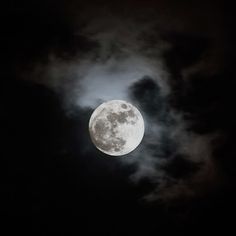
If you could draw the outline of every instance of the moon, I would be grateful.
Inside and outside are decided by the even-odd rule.
[[[125,101],[121,100],[113,100],[103,103],[96,108],[92,114],[89,121],[89,131],[91,139],[96,148],[102,152],[111,156],[120,156],[125,155],[133,151],[141,142],[143,138],[144,134],[144,121],[142,116],[138,109],[131,104]]]

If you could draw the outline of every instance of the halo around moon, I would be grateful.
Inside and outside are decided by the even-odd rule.
[[[89,123],[89,130],[91,139],[94,145],[102,152],[112,156],[121,156],[127,154],[136,149],[142,140],[144,135],[144,121],[142,116],[138,109],[129,103],[125,101],[119,100],[112,100],[102,104],[95,109],[90,118]]]

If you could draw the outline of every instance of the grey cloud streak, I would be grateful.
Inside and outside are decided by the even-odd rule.
[[[125,165],[132,165],[136,166],[136,171],[130,175],[130,181],[138,185],[142,179],[148,179],[153,185],[153,190],[145,195],[144,199],[150,201],[163,200],[167,201],[183,197],[191,197],[201,194],[204,187],[199,188],[199,183],[209,185],[217,179],[217,169],[212,158],[212,150],[211,141],[218,137],[215,133],[202,135],[195,133],[188,128],[192,121],[186,120],[182,111],[172,107],[169,100],[174,92],[171,83],[173,76],[166,66],[163,57],[164,52],[170,50],[172,45],[168,42],[162,40],[155,28],[155,23],[146,22],[142,24],[133,19],[124,19],[113,16],[109,21],[106,17],[98,19],[92,19],[79,33],[98,44],[98,48],[86,54],[67,60],[60,58],[52,54],[47,66],[36,65],[33,78],[42,77],[40,82],[52,88],[64,97],[65,111],[73,115],[73,109],[93,109],[102,102],[113,99],[123,99],[131,102],[138,107],[144,116],[146,129],[143,141],[139,147],[129,156],[119,159]],[[169,168],[176,159],[180,160],[179,169],[183,171],[183,175],[174,175],[173,170]],[[155,43],[151,44],[147,39],[155,37]],[[189,173],[185,175],[190,166],[194,166]]]

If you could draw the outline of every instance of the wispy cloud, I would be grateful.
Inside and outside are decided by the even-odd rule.
[[[115,99],[123,99],[131,102],[139,108],[145,118],[145,136],[140,146],[128,156],[119,160],[125,165],[132,165],[136,166],[136,171],[130,175],[130,181],[137,185],[144,178],[154,184],[153,190],[143,197],[149,201],[174,199],[180,196],[193,197],[203,190],[198,185],[204,186],[206,178],[210,181],[214,180],[217,172],[212,157],[212,150],[211,141],[216,138],[216,134],[199,135],[189,129],[190,120],[186,120],[182,111],[173,107],[168,100],[174,92],[171,85],[172,75],[166,66],[162,54],[171,47],[170,43],[163,41],[155,27],[155,21],[139,23],[134,19],[124,19],[112,15],[108,20],[107,15],[98,19],[91,18],[79,33],[91,41],[97,42],[98,47],[87,53],[68,59],[59,58],[53,54],[49,56],[48,65],[36,65],[32,76],[38,83],[42,83],[54,89],[64,98],[65,110],[70,113],[72,109],[86,108],[93,109],[104,101]],[[183,159],[184,166],[179,165],[183,172],[181,176],[175,176],[168,167],[178,158]],[[191,174],[183,175],[190,164],[197,167],[191,170]],[[156,42],[151,42],[149,38],[154,38]],[[186,79],[185,83],[189,83]]]

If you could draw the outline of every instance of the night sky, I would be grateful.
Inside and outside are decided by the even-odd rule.
[[[1,71],[1,113],[1,199],[2,231],[6,228],[8,236],[13,232],[34,235],[99,235],[165,235],[171,233],[185,232],[189,234],[211,232],[235,230],[236,165],[235,136],[236,128],[235,103],[236,99],[235,64],[235,22],[233,6],[224,1],[153,0],[103,1],[56,0],[10,1],[1,6]],[[123,157],[111,157],[97,150],[89,136],[88,123],[93,110],[101,103],[113,99],[125,100],[135,105],[143,115],[145,123],[145,134],[143,140],[136,150]]]

